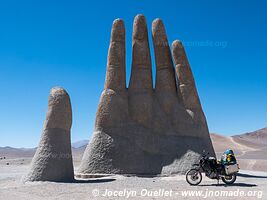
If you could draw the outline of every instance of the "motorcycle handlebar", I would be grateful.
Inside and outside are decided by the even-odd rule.
[[[206,152],[204,150],[202,156],[205,157],[207,157],[209,154],[209,152]]]

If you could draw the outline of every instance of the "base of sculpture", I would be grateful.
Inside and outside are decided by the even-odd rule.
[[[198,162],[199,158],[203,151],[211,152],[211,156],[214,156],[211,143],[205,139],[193,137],[169,135],[170,136],[152,134],[141,137],[138,134],[134,133],[129,137],[122,135],[113,135],[111,136],[102,132],[95,132],[93,137],[88,146],[84,154],[82,164],[79,169],[79,173],[88,174],[123,174],[146,175],[159,175],[184,174],[193,164]]]

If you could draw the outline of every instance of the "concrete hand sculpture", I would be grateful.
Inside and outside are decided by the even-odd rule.
[[[23,181],[45,181],[66,182],[70,182],[74,180],[74,172],[72,158],[70,135],[70,131],[72,123],[72,112],[71,105],[68,93],[62,88],[57,87],[51,89],[48,105],[48,109],[46,117],[46,120],[44,124],[44,128],[39,145],[34,156],[28,173],[23,179]]]
[[[209,151],[212,156],[214,152],[206,121],[200,102],[191,70],[182,43],[175,40],[172,45],[172,57],[163,23],[160,19],[154,20],[152,26],[152,34],[156,67],[156,85],[153,89],[152,76],[152,69],[147,27],[145,17],[137,14],[134,21],[132,39],[132,67],[129,88],[126,87],[125,40],[125,29],[123,21],[118,19],[113,22],[108,56],[105,85],[98,108],[93,136],[85,151],[78,173],[92,173],[145,174],[161,174],[184,173],[196,161],[203,150]]]

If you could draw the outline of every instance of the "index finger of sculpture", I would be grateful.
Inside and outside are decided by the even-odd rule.
[[[125,30],[124,23],[121,19],[117,19],[113,22],[112,29],[110,43],[108,52],[108,56],[106,74],[105,89],[111,89],[116,91],[120,91],[125,89],[126,88],[126,84],[125,57]]]
[[[130,81],[129,88],[130,91],[140,92],[150,90],[151,92],[153,87],[152,82],[152,70],[150,52],[148,38],[148,33],[146,21],[145,17],[142,15],[137,15],[134,20],[133,28],[132,43],[132,68]]]
[[[181,42],[177,40],[175,40],[172,44],[172,52],[175,65],[176,72],[178,77],[179,85],[184,104],[187,109],[193,110],[197,109],[201,109],[201,106],[199,98],[195,84],[194,78],[186,55],[185,50]]]
[[[169,91],[173,93],[177,92],[176,91],[176,80],[174,71],[173,66],[172,59],[168,42],[165,30],[163,23],[160,19],[157,19],[153,21],[152,28],[152,34],[156,64],[156,91]]]

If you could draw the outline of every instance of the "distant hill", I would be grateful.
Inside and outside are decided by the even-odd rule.
[[[19,157],[32,157],[34,154],[36,150],[36,148],[16,148],[10,147],[6,146],[8,147],[0,147],[0,157],[16,158]]]
[[[16,148],[7,146],[5,147],[0,147],[0,157],[14,158],[21,157],[33,157],[37,148],[38,147],[32,148]],[[80,156],[81,153],[82,155],[88,143],[88,140],[82,140],[80,141],[79,141],[72,143],[72,151],[74,156]]]
[[[90,140],[82,140],[72,143],[72,147],[75,148],[80,148],[86,146],[87,146],[87,145],[89,141]]]
[[[265,139],[266,141],[267,137],[267,127],[265,128],[263,128],[253,132],[249,132],[241,135],[237,135],[241,137],[243,136],[250,137],[256,139],[260,139],[258,138],[263,139]]]
[[[218,159],[220,158],[223,152],[227,149],[232,149],[236,155],[242,169],[254,170],[263,171],[267,171],[267,127],[259,130],[239,135],[229,136],[224,136],[219,134],[211,133],[211,137],[216,154]]]
[[[233,136],[234,140],[245,145],[252,147],[252,148],[256,146],[255,145],[262,148],[267,147],[267,128],[264,128],[253,132],[245,133],[246,134],[237,135]]]

